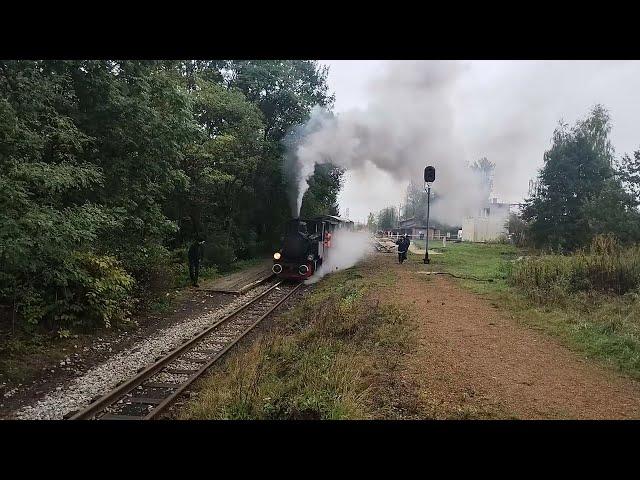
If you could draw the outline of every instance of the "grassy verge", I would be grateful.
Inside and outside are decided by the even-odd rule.
[[[521,291],[509,297],[502,295],[501,303],[509,309],[513,317],[527,325],[558,337],[563,343],[586,357],[591,358],[640,380],[640,300],[637,296],[577,295],[569,296],[563,303],[542,305],[535,303]]]
[[[491,282],[482,282],[462,279],[461,284],[479,293],[487,293],[508,290],[507,279],[510,268],[510,261],[518,257],[518,250],[511,245],[495,244],[451,243],[444,248],[441,243],[429,248],[437,255],[430,255],[430,264],[435,271],[445,271],[461,277],[471,277],[483,280],[491,280]],[[420,261],[419,255],[411,254],[415,261]]]
[[[394,372],[399,368],[402,354],[409,351],[415,341],[411,324],[405,312],[396,307],[382,305],[375,300],[375,289],[392,286],[394,279],[392,273],[355,267],[327,277],[295,308],[280,316],[271,331],[263,334],[249,347],[237,351],[219,368],[203,381],[201,393],[187,404],[180,414],[182,419],[329,419],[406,418],[417,413],[418,396],[411,387],[397,382]]]
[[[507,312],[518,322],[555,336],[571,349],[636,378],[640,378],[640,295],[636,292],[619,295],[602,292],[578,292],[546,297],[531,294],[531,287],[509,285],[508,280],[514,264],[510,261],[518,256],[517,250],[511,246],[495,244],[474,244],[460,243],[437,249],[442,255],[432,257],[432,264],[435,270],[442,270],[462,276],[470,276],[495,280],[491,282],[475,282],[471,280],[460,280],[462,285],[485,295]]]

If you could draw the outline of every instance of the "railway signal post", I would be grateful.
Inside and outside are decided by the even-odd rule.
[[[428,194],[427,201],[427,212],[426,233],[425,238],[426,242],[425,251],[425,256],[423,262],[425,264],[429,264],[430,260],[428,254],[429,217],[430,211],[430,194],[431,184],[435,179],[435,168],[432,166],[427,166],[424,171],[425,190]]]

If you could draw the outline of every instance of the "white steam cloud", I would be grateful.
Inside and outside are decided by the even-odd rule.
[[[393,62],[384,76],[371,84],[371,100],[366,110],[354,110],[335,116],[315,107],[308,123],[297,132],[299,136],[289,169],[295,173],[289,177],[292,181],[292,208],[295,215],[299,212],[303,195],[307,188],[307,180],[313,172],[315,165],[330,162],[349,170],[360,170],[369,163],[399,180],[419,179],[426,164],[433,164],[437,170],[437,189],[441,199],[432,212],[434,218],[457,223],[463,216],[475,212],[486,197],[475,175],[467,165],[468,160],[462,147],[464,143],[457,135],[453,103],[455,85],[465,68],[460,62]]]
[[[526,195],[528,183],[542,164],[544,151],[549,148],[554,129],[561,118],[571,124],[585,116],[595,104],[600,103],[610,110],[613,122],[612,140],[618,154],[629,153],[638,148],[637,122],[640,105],[640,91],[637,87],[640,71],[640,61],[365,61],[330,61],[330,66],[334,74],[338,105],[344,103],[343,112],[334,117],[316,109],[309,123],[298,130],[298,141],[292,146],[289,173],[293,214],[297,214],[302,196],[307,187],[306,180],[315,163],[329,161],[348,169],[341,206],[349,206],[353,216],[363,221],[367,213],[400,202],[409,179],[420,184],[424,166],[430,164],[436,167],[436,180],[432,189],[442,200],[432,204],[432,217],[456,225],[469,209],[475,210],[482,194],[467,164],[485,156],[495,164],[494,192],[504,200],[519,201]]]
[[[315,283],[328,274],[353,266],[362,259],[369,253],[373,251],[370,234],[363,232],[342,230],[338,230],[333,234],[332,241],[332,246],[329,250],[322,264],[312,277],[305,281],[305,284],[311,284]]]

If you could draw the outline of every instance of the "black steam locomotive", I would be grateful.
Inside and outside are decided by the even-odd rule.
[[[352,221],[333,216],[321,216],[311,219],[293,219],[287,222],[281,250],[274,253],[272,270],[278,277],[297,280],[304,280],[313,275],[330,253],[335,244],[333,236],[336,231],[343,228],[352,229],[354,225]]]

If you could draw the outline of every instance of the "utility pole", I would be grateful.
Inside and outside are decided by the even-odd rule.
[[[424,171],[425,189],[428,195],[427,212],[427,220],[425,240],[426,240],[425,252],[425,256],[423,262],[425,264],[429,264],[430,260],[428,254],[429,226],[430,204],[430,194],[431,184],[435,179],[435,168],[432,166],[427,166]]]

